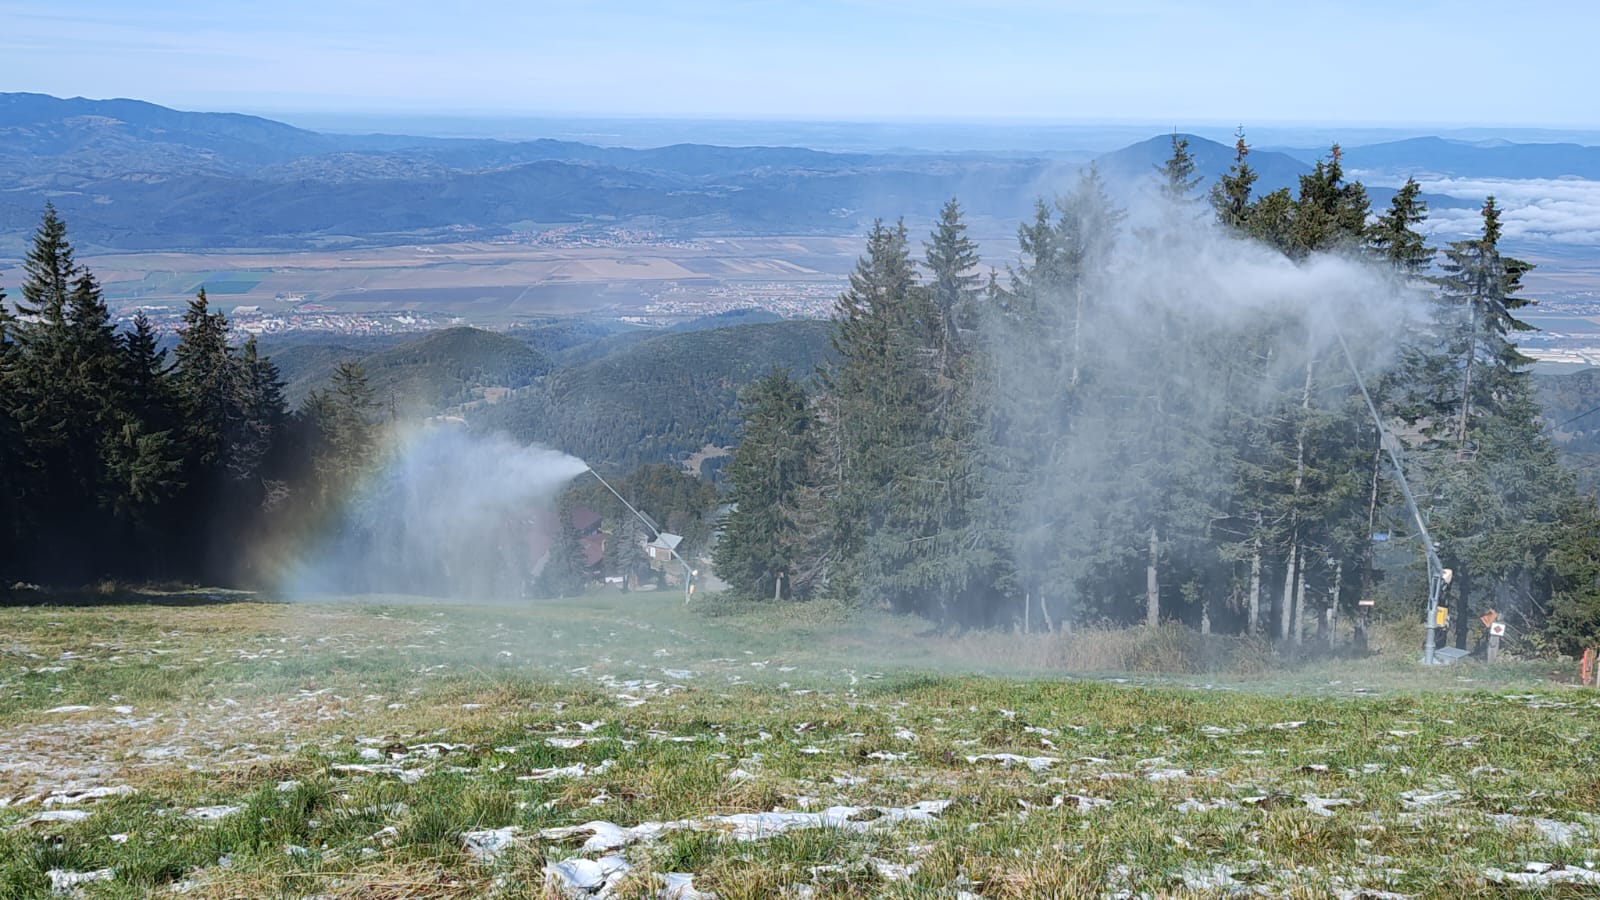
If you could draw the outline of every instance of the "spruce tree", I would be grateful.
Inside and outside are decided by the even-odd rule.
[[[72,284],[79,271],[74,259],[74,251],[67,239],[66,223],[57,215],[53,204],[47,204],[23,264],[24,280],[21,286],[22,299],[17,305],[19,314],[25,318],[41,320],[46,327],[63,322]]]
[[[867,251],[850,277],[849,286],[836,303],[832,340],[838,361],[822,373],[824,384],[835,400],[830,427],[836,431],[840,450],[837,468],[826,476],[837,482],[831,490],[832,528],[842,565],[836,571],[843,584],[856,585],[863,576],[875,580],[867,590],[881,592],[892,549],[906,538],[891,527],[896,504],[891,489],[907,465],[908,437],[925,422],[920,405],[928,396],[921,377],[925,369],[917,348],[929,346],[936,333],[925,311],[932,306],[915,278],[903,222],[891,228],[878,221],[869,234]]]
[[[981,276],[975,271],[980,261],[977,244],[968,237],[958,202],[953,198],[942,207],[932,238],[925,245],[925,266],[929,273],[928,290],[939,325],[940,376],[950,378],[959,358],[969,349],[966,336],[976,327],[977,304],[980,293]]]
[[[810,584],[796,582],[806,539],[798,518],[804,492],[811,481],[815,446],[815,423],[806,390],[784,370],[775,370],[740,393],[744,429],[726,472],[731,488],[728,500],[735,506],[723,524],[722,538],[715,548],[714,564],[719,577],[747,596],[803,596]]]
[[[1370,204],[1361,182],[1345,182],[1342,164],[1342,149],[1334,143],[1327,158],[1317,161],[1312,174],[1300,176],[1299,192],[1294,203],[1287,251],[1292,258],[1302,259],[1315,252],[1361,246],[1365,237]]]
[[[1210,192],[1210,201],[1219,224],[1232,233],[1245,234],[1249,233],[1252,204],[1251,192],[1258,176],[1248,163],[1249,150],[1242,128],[1237,133],[1234,161],[1228,173],[1220,177]]]
[[[1419,277],[1428,269],[1436,251],[1427,245],[1426,238],[1416,229],[1427,217],[1427,203],[1419,198],[1421,189],[1413,177],[1409,179],[1396,193],[1387,212],[1372,224],[1367,234],[1367,243],[1372,252],[1407,277]]]
[[[15,331],[17,344],[12,377],[16,423],[21,444],[19,501],[27,516],[38,573],[52,579],[84,579],[101,575],[110,550],[108,511],[115,503],[104,456],[115,421],[117,344],[99,288],[92,274],[75,264],[65,224],[48,205],[24,263],[22,318]]]
[[[1504,387],[1518,369],[1532,361],[1518,351],[1510,335],[1533,329],[1515,316],[1514,311],[1531,302],[1518,296],[1523,275],[1533,267],[1523,261],[1501,255],[1498,246],[1501,232],[1498,206],[1490,195],[1482,208],[1482,231],[1479,238],[1451,243],[1445,250],[1439,279],[1441,323],[1449,354],[1458,360],[1459,386],[1454,392],[1453,438],[1458,457],[1470,452],[1470,423],[1476,415],[1493,412],[1504,396]]]
[[[1161,177],[1160,185],[1162,194],[1169,202],[1179,205],[1185,204],[1191,201],[1195,190],[1204,178],[1197,174],[1195,161],[1188,149],[1188,140],[1174,132],[1171,138],[1172,154],[1158,170]]]
[[[14,581],[21,525],[18,497],[22,487],[19,477],[23,448],[14,415],[13,365],[13,346],[10,332],[13,319],[7,304],[5,290],[0,286],[0,457],[8,463],[0,466],[0,585]]]
[[[256,339],[253,335],[247,339],[237,360],[237,374],[234,380],[235,397],[233,403],[238,412],[232,437],[229,464],[231,473],[242,479],[260,479],[265,472],[268,456],[283,425],[285,406],[282,383],[276,365],[267,357],[260,354]]]
[[[121,334],[122,356],[122,382],[129,412],[149,427],[164,431],[174,425],[178,414],[170,382],[171,373],[167,361],[167,351],[159,347],[159,338],[150,319],[141,312],[134,317],[132,329]]]
[[[553,543],[536,580],[535,591],[543,597],[563,598],[582,594],[588,587],[591,581],[579,533],[571,524],[571,502],[564,496],[558,512],[558,523]]]
[[[644,526],[633,513],[621,508],[619,504],[611,524],[611,531],[605,542],[602,563],[606,573],[622,577],[622,590],[630,590],[635,579],[647,577],[649,562],[645,547],[652,537]]]
[[[228,345],[228,325],[222,313],[212,311],[203,287],[190,302],[183,316],[176,348],[173,384],[184,420],[185,442],[191,453],[191,465],[204,470],[217,470],[227,464],[228,439],[235,431],[239,415],[236,384],[237,371]]]

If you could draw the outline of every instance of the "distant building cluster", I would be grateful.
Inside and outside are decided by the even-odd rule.
[[[270,311],[258,305],[242,305],[223,309],[233,329],[239,333],[259,335],[299,332],[323,332],[350,335],[374,335],[422,332],[465,323],[460,317],[427,316],[411,312],[379,313],[361,313],[339,312],[332,307],[303,303],[290,310]],[[160,331],[175,332],[182,319],[182,308],[170,306],[137,306],[120,309],[116,319],[125,326],[139,313],[143,313]]]
[[[656,325],[743,310],[764,310],[786,318],[821,318],[829,315],[846,283],[840,281],[740,282],[721,284],[709,288],[697,285],[689,286],[673,283],[657,294],[638,313],[621,317],[625,321],[641,324]]]
[[[674,249],[701,250],[708,248],[704,243],[694,240],[669,238],[649,230],[619,227],[558,226],[541,230],[518,231],[490,243],[549,247],[566,249],[587,247],[604,248],[631,246],[650,246]]]

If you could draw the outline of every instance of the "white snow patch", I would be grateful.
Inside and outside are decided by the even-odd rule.
[[[612,888],[625,877],[631,866],[619,856],[606,856],[596,860],[574,858],[547,864],[544,868],[545,880],[555,882],[566,896],[577,898],[610,894]]]
[[[79,885],[97,881],[111,880],[116,875],[113,868],[103,868],[96,870],[80,872],[67,871],[59,869],[52,869],[47,872],[50,879],[52,893],[65,894],[74,892]]]
[[[462,833],[461,838],[466,852],[481,863],[491,861],[513,846],[522,829],[515,825],[502,828],[472,831]]]
[[[1600,886],[1600,870],[1577,866],[1560,866],[1535,862],[1526,864],[1523,872],[1513,873],[1492,868],[1485,871],[1485,877],[1492,882],[1538,888],[1561,884],[1575,884]]]
[[[705,892],[695,889],[693,885],[693,873],[656,873],[656,879],[664,885],[657,894],[658,900],[715,900],[716,895],[711,892]]]
[[[971,764],[976,764],[981,761],[992,761],[999,762],[1003,768],[1007,768],[1019,765],[1023,765],[1035,772],[1044,771],[1061,760],[1054,757],[1026,757],[1010,753],[993,753],[965,757],[967,762]]]
[[[202,821],[217,821],[237,813],[243,808],[236,805],[215,805],[191,808],[183,812],[186,818]]]

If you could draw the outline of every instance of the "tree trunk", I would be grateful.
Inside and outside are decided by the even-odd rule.
[[[1039,604],[1047,633],[1055,633],[1055,624],[1049,612],[1044,591],[1041,589],[1038,594],[1039,598]]]
[[[1467,645],[1470,611],[1469,589],[1471,585],[1470,575],[1466,566],[1462,566],[1460,571],[1456,574],[1455,580],[1459,586],[1455,611],[1455,620],[1452,624],[1455,632],[1455,644],[1457,648],[1463,650],[1467,649]]]
[[[1279,607],[1279,642],[1288,642],[1290,634],[1293,606],[1293,591],[1297,557],[1297,540],[1291,540],[1289,555],[1286,562],[1283,590]]]
[[[1326,640],[1329,647],[1336,646],[1338,642],[1337,633],[1338,617],[1341,600],[1342,584],[1342,558],[1336,562],[1333,589],[1327,619]]]
[[[1255,539],[1252,557],[1248,607],[1248,635],[1257,636],[1260,631],[1260,607],[1262,574],[1261,541],[1259,533]]]
[[[1305,630],[1304,622],[1306,611],[1305,595],[1306,591],[1305,565],[1303,560],[1298,568],[1296,586],[1295,613],[1293,631],[1293,644],[1297,652],[1302,644]]]
[[[774,601],[781,601],[781,596],[783,573],[781,572],[776,572],[774,578]]]
[[[1465,458],[1468,422],[1470,417],[1472,376],[1476,353],[1476,336],[1478,325],[1477,305],[1475,297],[1470,304],[1468,314],[1470,318],[1469,343],[1464,369],[1461,409],[1459,419],[1457,433],[1458,446],[1457,459],[1461,460]]]
[[[1080,277],[1079,282],[1075,287],[1075,303],[1073,336],[1072,359],[1070,378],[1070,386],[1078,385],[1080,374],[1081,337],[1083,302],[1083,290]]]
[[[1367,533],[1364,539],[1358,601],[1367,599],[1370,595],[1371,575],[1373,568],[1374,544],[1373,537],[1376,526],[1376,513],[1378,506],[1381,470],[1382,444],[1382,434],[1379,433],[1379,447],[1374,451],[1372,477],[1369,503]]]
[[[1151,526],[1149,533],[1149,554],[1146,584],[1147,593],[1146,602],[1146,624],[1152,628],[1159,624],[1159,586],[1158,569],[1159,547],[1158,533],[1155,526]]]
[[[1209,612],[1210,602],[1210,598],[1209,591],[1202,596],[1201,603],[1201,611],[1200,632],[1203,637],[1208,637],[1211,633],[1211,624]]]
[[[1031,616],[1032,600],[1031,595],[1025,593],[1024,600],[1023,633],[1027,634],[1031,633]]]
[[[1307,356],[1302,396],[1302,420],[1297,429],[1296,446],[1296,467],[1293,485],[1293,506],[1290,511],[1291,533],[1291,543],[1290,554],[1285,574],[1285,582],[1280,622],[1280,640],[1289,641],[1292,632],[1295,646],[1299,646],[1303,612],[1303,579],[1301,601],[1296,603],[1293,589],[1297,572],[1298,540],[1297,508],[1305,477],[1306,425],[1305,419],[1309,411],[1314,371],[1314,356]]]

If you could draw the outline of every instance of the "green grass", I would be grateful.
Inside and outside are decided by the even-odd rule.
[[[542,828],[698,820],[619,850],[634,868],[617,885],[619,897],[655,897],[657,873],[694,873],[695,887],[725,898],[770,897],[802,884],[819,897],[1015,897],[1107,895],[1218,896],[1247,885],[1269,895],[1319,897],[1368,889],[1431,897],[1493,895],[1510,889],[1490,877],[1534,862],[1593,867],[1600,850],[1600,695],[1550,682],[1540,664],[1419,670],[1400,647],[1365,660],[1320,660],[1269,672],[1241,650],[1221,657],[1233,672],[1069,675],[1073,663],[1187,655],[1186,638],[1157,634],[930,636],[924,623],[826,606],[686,608],[670,595],[603,595],[564,601],[471,606],[389,598],[290,604],[56,606],[7,609],[0,664],[0,897],[50,896],[50,871],[114,873],[77,888],[84,897],[141,897],[183,886],[187,896],[556,897],[544,865],[582,855],[582,838],[540,837]],[[899,808],[922,801],[951,801],[931,821],[793,831],[741,842],[707,817],[834,806]],[[466,852],[463,832],[517,827],[515,844],[487,863]],[[49,792],[122,784],[134,794],[46,807]],[[1055,761],[1040,771],[967,758],[1006,753]],[[80,821],[24,823],[39,812],[85,810]],[[1594,887],[1556,884],[1547,896],[1588,896]],[[546,770],[580,764],[588,774],[539,780]],[[188,813],[206,806],[238,809],[209,821]]]
[[[191,289],[191,293],[197,291],[203,287],[208,294],[229,295],[248,293],[260,284],[265,275],[261,273],[235,271],[233,272],[213,272]]]

